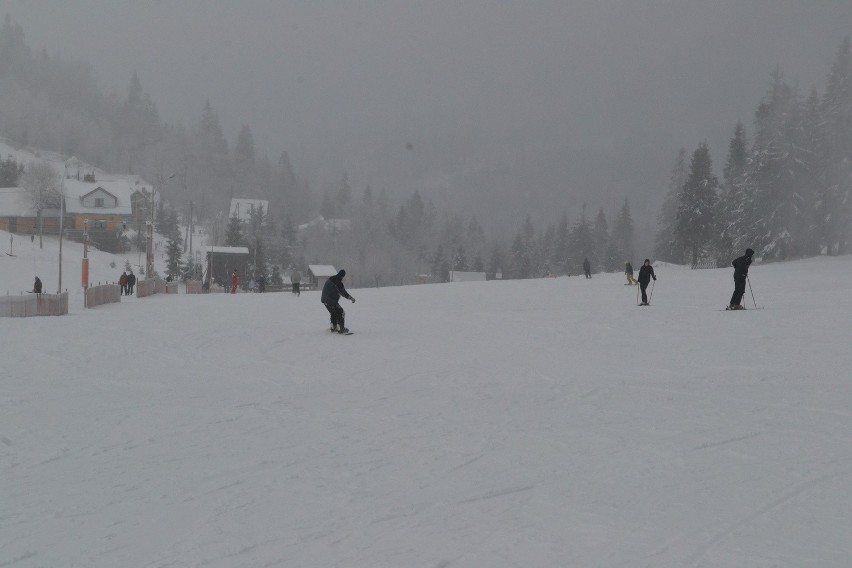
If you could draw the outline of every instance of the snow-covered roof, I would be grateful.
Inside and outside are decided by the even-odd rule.
[[[132,191],[130,184],[126,178],[110,180],[99,180],[95,182],[86,182],[71,178],[62,181],[65,198],[66,212],[70,214],[81,214],[90,213],[118,215],[132,215],[131,199]],[[116,198],[115,206],[94,207],[84,204],[84,198],[99,189]]]
[[[316,277],[328,277],[336,275],[338,271],[334,266],[330,265],[309,265],[308,267],[311,273]]]
[[[215,246],[211,247],[205,247],[202,249],[206,252],[212,252],[218,254],[249,254],[249,249],[246,247],[234,247]]]
[[[268,201],[264,200],[243,198],[232,198],[230,206],[229,217],[237,216],[240,219],[244,221],[249,221],[253,210],[257,210],[262,207],[264,214],[268,214]]]
[[[0,188],[0,217],[37,217],[37,211],[29,193],[21,188],[13,187],[11,188]]]
[[[296,228],[300,231],[319,226],[327,231],[338,230],[336,231],[346,230],[350,230],[352,223],[351,219],[337,218],[326,219],[322,216],[320,216],[304,224],[300,225]]]

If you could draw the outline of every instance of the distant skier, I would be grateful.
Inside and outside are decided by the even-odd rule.
[[[301,275],[298,270],[294,270],[291,274],[292,293],[300,297],[300,287]]]
[[[337,274],[328,278],[323,287],[321,297],[321,302],[325,305],[331,316],[331,331],[343,334],[350,332],[345,326],[345,312],[339,304],[339,300],[342,295],[353,303],[356,301],[346,290],[343,284],[342,280],[346,273],[345,270],[340,270]]]
[[[634,285],[638,282],[633,278],[634,271],[633,267],[630,261],[625,261],[625,273],[627,280],[627,285]]]
[[[120,295],[122,296],[126,295],[127,287],[127,275],[124,271],[119,279],[120,291]]]
[[[240,283],[240,277],[237,269],[234,270],[231,276],[231,286],[230,293],[235,294]]]
[[[34,284],[32,292],[36,294],[41,294],[42,292],[42,283],[39,277],[35,276]]]
[[[134,273],[131,271],[127,276],[127,295],[134,295],[135,284],[137,279]]]
[[[751,263],[754,252],[750,247],[745,251],[745,255],[738,258],[732,261],[732,265],[735,269],[734,274],[735,289],[730,301],[729,310],[737,310],[746,309],[740,304],[745,291],[748,274],[748,270]]]
[[[640,287],[642,300],[641,305],[647,306],[649,304],[646,292],[647,287],[652,277],[655,282],[657,280],[649,259],[645,259],[642,267],[640,268],[638,276],[638,282]]]
[[[583,263],[583,267],[586,279],[587,278],[591,278],[591,270],[590,263],[588,259],[589,258],[585,258]]]

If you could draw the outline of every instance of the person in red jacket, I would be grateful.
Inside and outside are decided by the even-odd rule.
[[[231,288],[230,293],[235,294],[240,282],[239,272],[235,268],[231,276]]]
[[[127,276],[126,272],[123,272],[119,279],[120,289],[120,295],[124,296],[125,295],[127,294]]]

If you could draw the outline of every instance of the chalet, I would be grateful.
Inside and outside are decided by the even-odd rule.
[[[9,188],[0,188],[0,229],[11,233],[28,234],[35,234],[39,233],[37,208],[30,194],[24,188],[13,187]],[[59,209],[55,207],[42,209],[42,220],[43,232],[47,234],[59,234]]]
[[[308,270],[309,286],[314,289],[321,289],[328,278],[337,274],[338,270],[332,265],[309,265]]]
[[[268,215],[269,209],[267,200],[252,199],[244,198],[232,198],[230,208],[229,217],[237,217],[242,221],[247,223],[250,222],[252,214],[258,211],[262,211],[264,215]]]
[[[230,276],[234,269],[238,270],[242,282],[246,282],[250,257],[249,250],[247,247],[229,247],[213,246],[211,247],[205,247],[207,267],[205,274],[204,280],[209,286],[211,275],[214,283],[226,287],[230,287]]]

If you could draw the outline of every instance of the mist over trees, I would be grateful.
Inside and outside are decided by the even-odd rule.
[[[317,189],[301,176],[285,148],[271,156],[257,146],[250,124],[242,124],[237,132],[225,133],[212,97],[199,101],[197,115],[180,124],[165,123],[136,73],[130,72],[125,94],[105,94],[98,87],[90,68],[84,63],[35,52],[26,44],[22,28],[7,17],[0,31],[0,133],[15,144],[74,155],[107,171],[138,174],[156,186],[166,210],[157,216],[187,226],[191,206],[195,225],[204,226],[211,242],[249,247],[256,276],[268,277],[313,263],[345,267],[354,285],[384,285],[447,280],[451,270],[481,270],[491,277],[524,278],[580,273],[584,259],[589,258],[593,272],[618,270],[637,254],[675,262],[724,259],[749,245],[767,259],[847,251],[849,246],[852,95],[848,38],[840,47],[822,96],[813,90],[806,97],[777,70],[767,95],[756,110],[751,141],[743,124],[736,125],[720,182],[714,175],[710,148],[703,144],[690,155],[683,149],[678,155],[659,217],[653,255],[637,248],[651,236],[635,225],[628,194],[617,211],[605,212],[601,203],[583,204],[581,211],[556,210],[552,219],[534,219],[523,209],[511,210],[515,222],[491,227],[481,214],[493,204],[472,205],[469,210],[440,208],[418,191],[403,196],[392,188],[354,187],[345,173],[338,183]],[[248,222],[228,217],[230,201],[234,196],[268,200],[268,211]],[[175,258],[169,272],[196,273],[196,259]],[[178,230],[170,230],[170,256],[188,247]],[[516,178],[518,203],[531,195],[521,178]],[[566,189],[566,204],[573,202]]]
[[[659,258],[676,262],[686,259],[691,262],[714,261],[726,266],[732,256],[749,247],[766,260],[778,260],[823,254],[844,254],[849,252],[852,215],[852,66],[849,37],[843,40],[833,63],[822,96],[814,88],[805,96],[795,83],[789,84],[779,68],[773,72],[768,92],[756,109],[751,143],[743,124],[737,123],[729,144],[721,185],[713,174],[709,148],[702,143],[694,152],[688,175],[684,179],[684,150],[678,156],[667,195],[659,215],[656,251]]]

